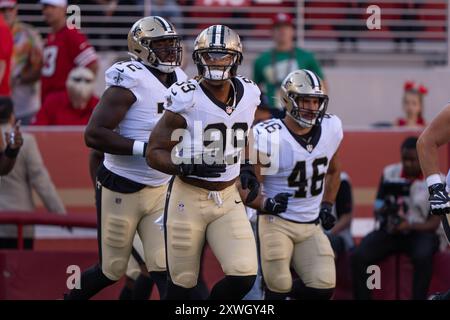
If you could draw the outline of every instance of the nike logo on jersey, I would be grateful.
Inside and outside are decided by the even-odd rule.
[[[120,69],[116,67],[116,69],[120,72],[124,72],[124,69]]]
[[[174,92],[172,88],[171,91],[172,95],[176,96],[177,94],[177,92]]]
[[[242,202],[243,201],[236,201],[235,199],[235,203],[238,204]]]

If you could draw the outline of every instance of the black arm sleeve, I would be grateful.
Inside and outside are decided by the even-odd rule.
[[[336,203],[335,201],[336,209],[336,213],[338,218],[339,218],[344,214],[348,214],[352,212],[353,208],[353,199],[351,186],[349,182],[345,180],[342,180],[336,197]]]

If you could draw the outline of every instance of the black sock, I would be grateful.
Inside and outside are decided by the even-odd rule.
[[[88,300],[104,288],[109,286],[115,283],[116,281],[110,279],[105,276],[102,271],[100,266],[97,264],[82,273],[80,282],[81,288],[79,289],[72,289],[65,297],[66,300]]]
[[[207,299],[209,295],[209,291],[207,286],[203,279],[199,278],[197,285],[193,288],[191,289],[189,294],[190,300],[205,300]]]
[[[119,296],[119,300],[132,300],[132,293],[133,293],[132,289],[131,289],[126,286],[124,286],[121,291]]]
[[[151,278],[156,285],[158,289],[161,300],[165,295],[166,297],[168,279],[167,278],[167,272],[165,271],[160,272],[152,271],[153,272],[149,272]]]
[[[252,288],[256,278],[256,275],[252,275],[250,276],[226,276],[222,280],[215,284],[208,299],[211,300],[242,300],[245,296]]]
[[[133,291],[132,298],[134,300],[147,300],[150,298],[152,290],[154,283],[153,279],[149,276],[145,275],[141,273],[136,280],[135,283]]]
[[[288,297],[288,293],[280,293],[272,291],[267,288],[265,288],[264,293],[264,300],[284,300]]]
[[[167,289],[166,294],[163,298],[163,299],[168,300],[189,300],[191,299],[190,294],[192,290],[192,288],[185,288],[177,285],[172,282],[169,278],[167,284]]]
[[[320,289],[308,287],[303,283],[301,279],[296,279],[293,283],[292,289],[290,293],[290,296],[297,300],[330,300],[332,297],[334,292],[334,288],[326,289]]]

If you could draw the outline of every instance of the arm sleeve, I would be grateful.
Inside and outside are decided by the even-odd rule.
[[[349,214],[352,212],[353,208],[353,202],[351,186],[349,182],[345,180],[343,180],[340,185],[336,199],[336,212],[338,217],[339,217],[344,214]]]
[[[61,199],[57,193],[54,185],[52,182],[47,170],[44,165],[36,142],[33,136],[27,136],[29,146],[26,149],[26,164],[27,174],[30,180],[31,185],[42,200],[45,206],[49,212],[61,214],[65,214],[66,210]]]

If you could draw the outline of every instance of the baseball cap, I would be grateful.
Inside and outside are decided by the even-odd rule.
[[[272,19],[273,26],[283,25],[284,24],[293,26],[293,18],[291,15],[284,13],[277,13]]]
[[[51,5],[60,7],[64,7],[67,6],[67,0],[40,0],[40,3],[43,4]]]
[[[0,8],[12,8],[16,6],[17,2],[16,0],[0,0]]]

